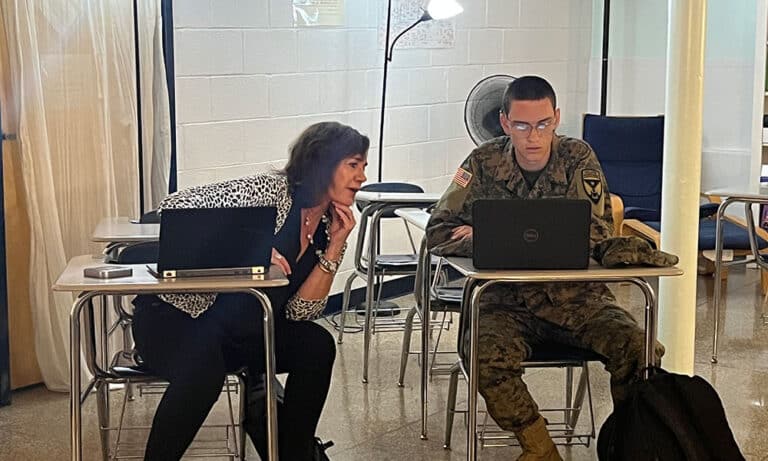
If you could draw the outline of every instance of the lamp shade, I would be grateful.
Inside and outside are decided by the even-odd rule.
[[[432,19],[438,20],[451,18],[463,12],[463,7],[455,0],[430,0],[426,8],[426,11]]]

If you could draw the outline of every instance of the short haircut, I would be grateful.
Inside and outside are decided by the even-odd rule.
[[[340,162],[357,154],[367,156],[370,142],[368,137],[360,133],[355,129],[337,122],[320,122],[307,127],[290,147],[289,159],[282,172],[287,177],[289,186],[296,200],[304,207],[313,206],[319,203],[328,190],[332,182],[335,171]]]
[[[516,79],[509,83],[504,93],[503,97],[501,110],[504,114],[508,114],[512,102],[516,100],[522,100],[529,101],[545,99],[549,99],[552,104],[554,110],[557,108],[555,92],[551,85],[543,78],[536,76],[523,76]]]

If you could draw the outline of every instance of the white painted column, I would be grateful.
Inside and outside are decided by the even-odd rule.
[[[696,277],[699,194],[701,179],[703,84],[704,52],[706,21],[706,2],[702,0],[669,0],[665,119],[661,243],[662,249],[680,256],[680,266],[686,274],[681,277],[660,280],[659,303],[659,338],[666,347],[664,367],[671,371],[687,374],[693,374],[696,309]]]

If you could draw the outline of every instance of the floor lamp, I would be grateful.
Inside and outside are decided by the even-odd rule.
[[[461,13],[464,9],[454,0],[430,0],[427,5],[422,16],[412,24],[397,35],[394,40],[390,43],[390,32],[391,22],[392,0],[388,0],[384,51],[385,49],[384,61],[382,91],[378,151],[378,182],[382,182],[383,160],[383,148],[387,85],[388,69],[389,62],[392,60],[392,55],[394,47],[398,39],[422,22],[433,20],[447,19]]]
[[[600,110],[600,115],[605,116],[607,107],[608,64],[609,42],[610,7],[610,0],[604,0],[603,19],[602,55],[601,58],[601,87]]]

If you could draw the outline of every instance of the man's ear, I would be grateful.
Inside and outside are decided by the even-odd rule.
[[[558,108],[556,109],[555,110],[555,127],[556,129],[559,125],[560,121],[560,109]]]
[[[504,113],[503,111],[499,111],[499,120],[502,128],[505,134],[509,136],[510,134],[511,129],[508,117]]]

